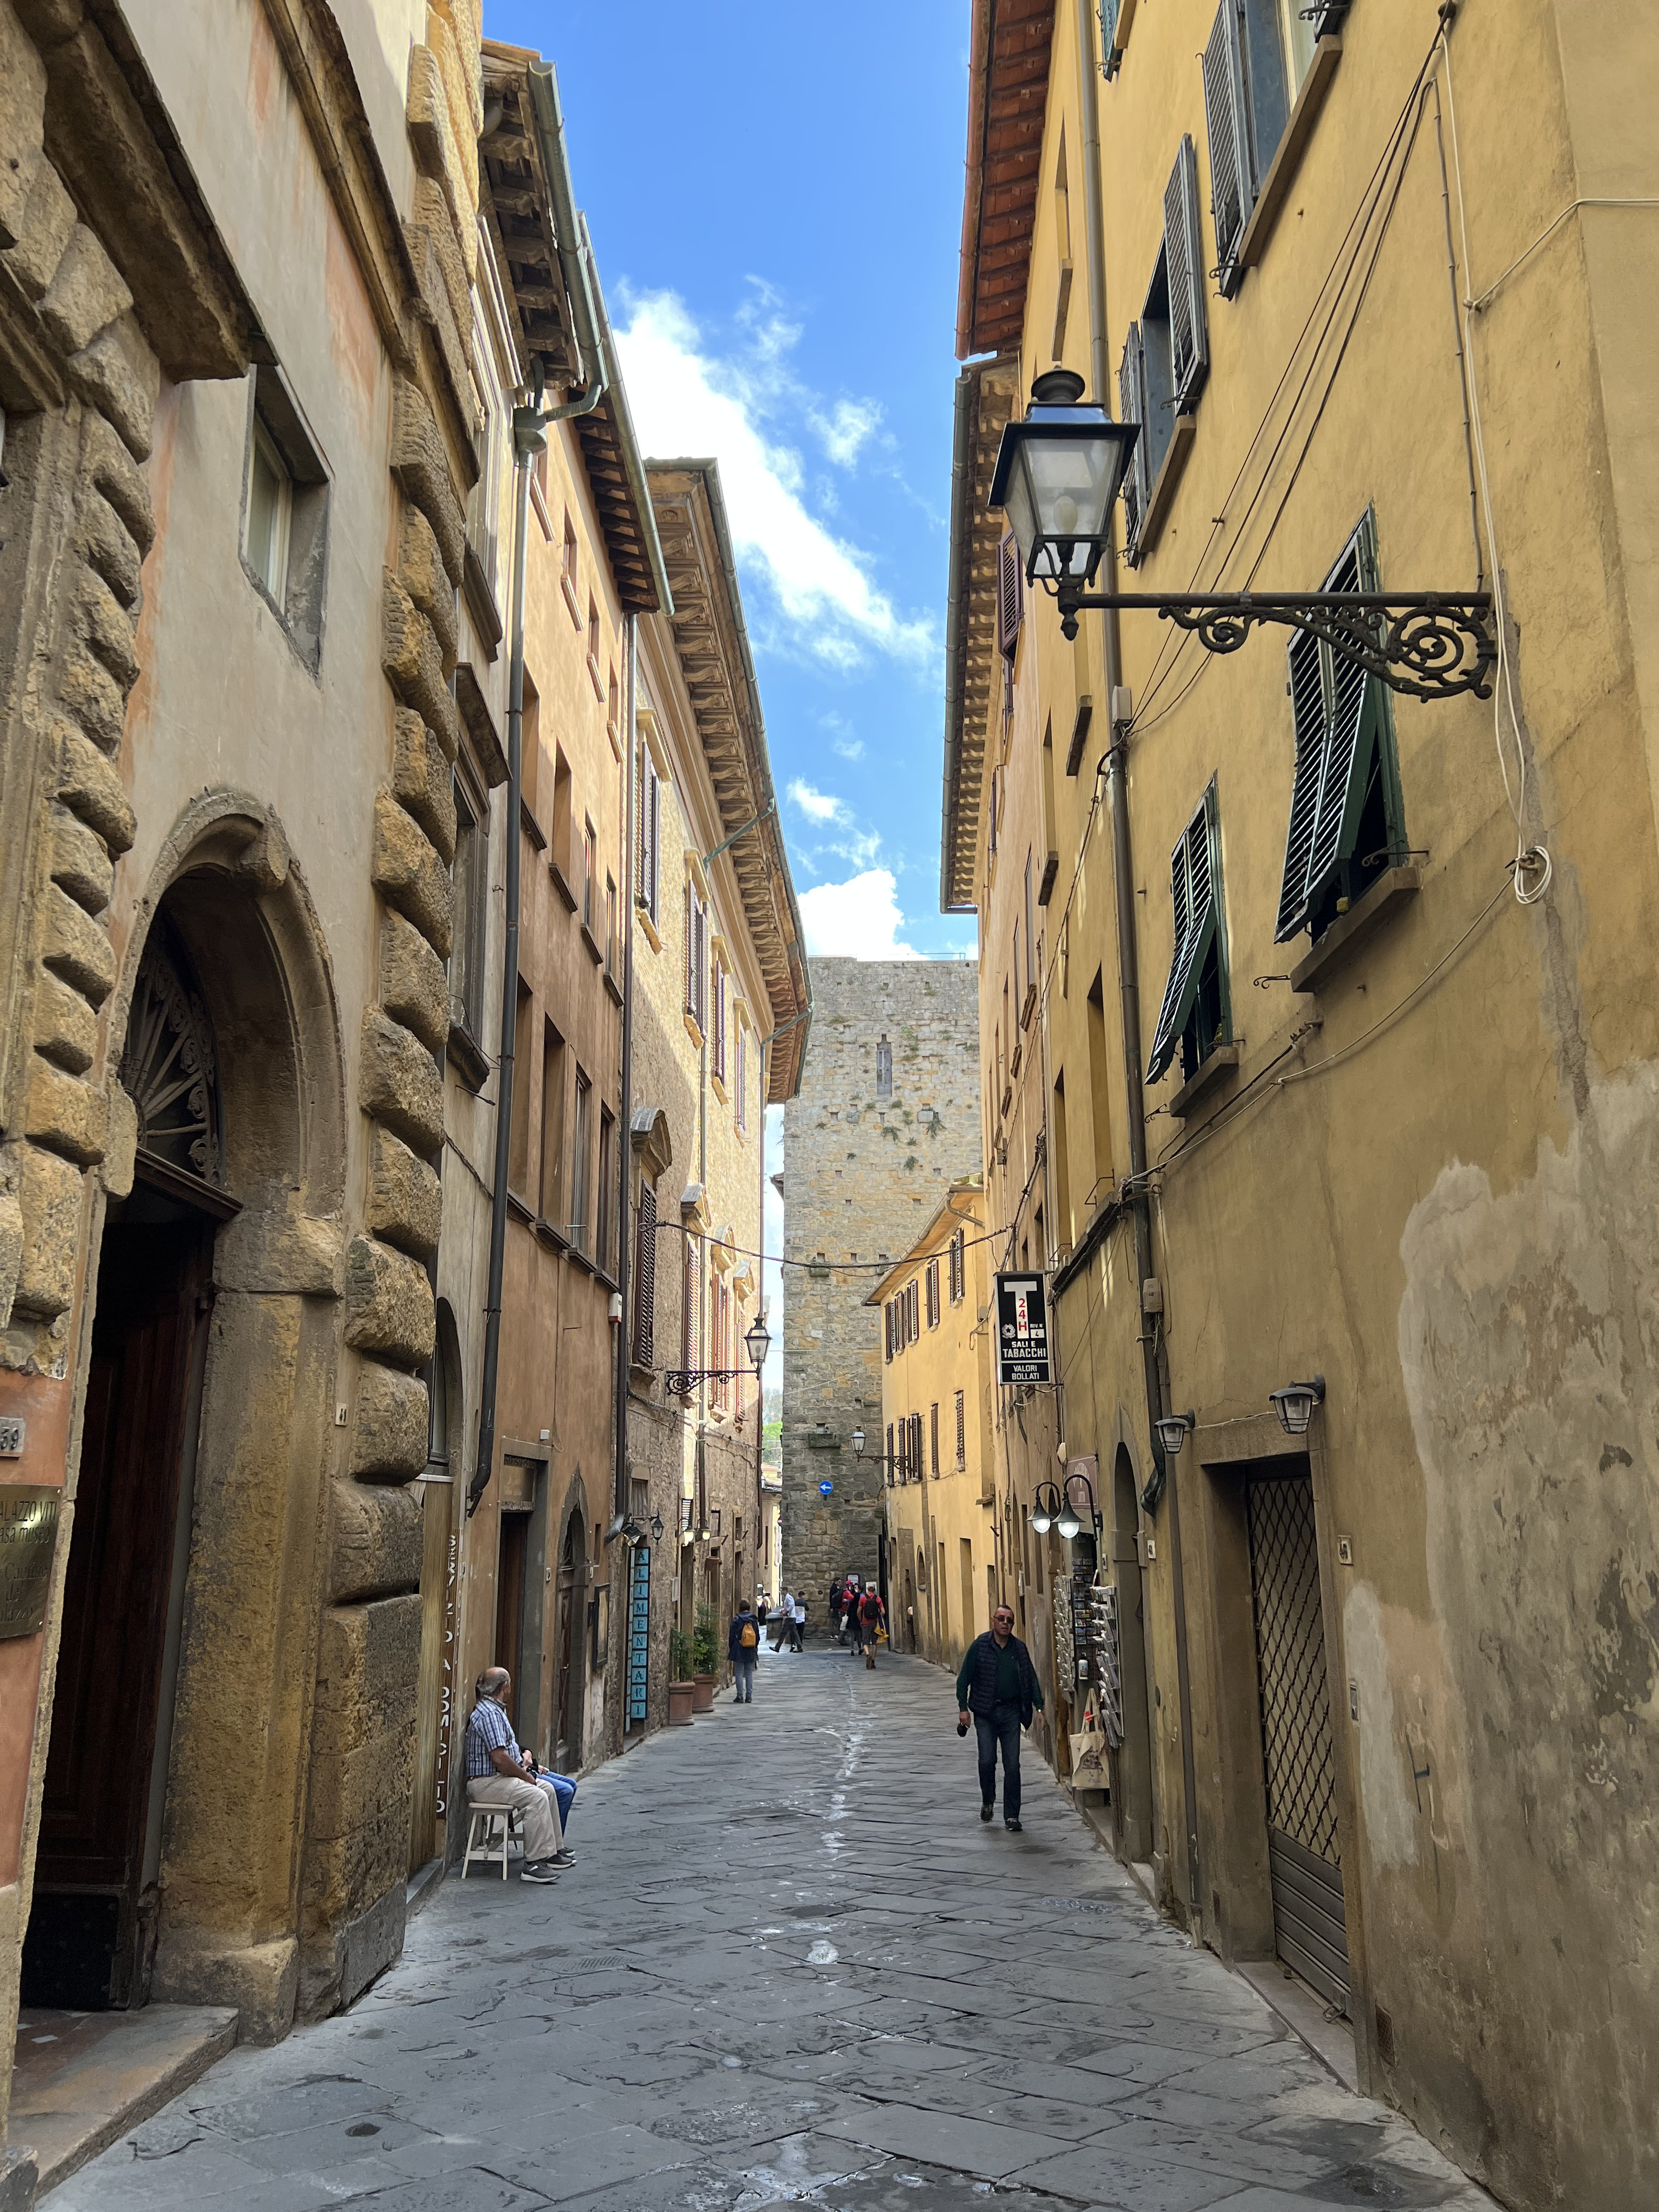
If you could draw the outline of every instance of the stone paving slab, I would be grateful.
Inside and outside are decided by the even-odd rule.
[[[1364,2204],[1470,2212],[1491,2203],[1394,2113],[1345,2089],[1251,1987],[1161,1920],[1030,1755],[1023,1836],[978,1822],[975,1771],[956,1735],[949,1680],[921,1663],[886,1656],[873,1674],[833,1651],[763,1662],[753,1707],[726,1705],[585,1778],[570,1838],[580,1862],[555,1887],[447,1880],[409,1929],[405,1955],[348,2014],[297,2033],[274,2051],[240,2051],[53,2192],[52,2212],[315,2212],[341,2203],[390,2212],[750,2212],[791,2203],[851,2212],[1320,2212]]]

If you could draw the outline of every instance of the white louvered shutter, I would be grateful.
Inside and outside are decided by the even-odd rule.
[[[1171,894],[1176,933],[1170,968],[1147,1070],[1147,1080],[1157,1081],[1173,1063],[1192,1008],[1217,924],[1212,840],[1214,805],[1212,785],[1171,854]]]
[[[1224,296],[1231,296],[1238,283],[1237,248],[1255,196],[1250,173],[1249,135],[1238,0],[1223,0],[1201,59],[1211,172],[1211,196],[1218,255],[1217,277]]]
[[[1183,136],[1164,193],[1164,233],[1174,396],[1176,410],[1187,410],[1204,382],[1208,365],[1202,246],[1196,157],[1191,137]]]

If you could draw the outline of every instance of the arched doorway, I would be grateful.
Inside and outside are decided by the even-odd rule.
[[[586,1643],[587,1541],[582,1498],[577,1490],[568,1506],[560,1547],[556,1583],[556,1639],[557,1736],[554,1764],[562,1772],[574,1772],[580,1765],[583,1754],[583,1728],[586,1682]]]
[[[1139,1510],[1133,1469],[1127,1448],[1120,1443],[1115,1457],[1112,1486],[1112,1569],[1119,1595],[1119,1634],[1124,1741],[1116,1756],[1115,1844],[1121,1857],[1139,1864],[1151,1861],[1154,1833],[1152,1749],[1148,1705],[1144,1579],[1138,1540]]]

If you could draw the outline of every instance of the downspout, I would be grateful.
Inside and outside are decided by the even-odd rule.
[[[619,1528],[629,1510],[627,1421],[630,1361],[630,1307],[632,1243],[629,1230],[632,1174],[632,1062],[634,990],[634,872],[637,691],[638,616],[631,612],[626,618],[623,787],[623,849],[619,898],[623,939],[621,1062],[619,1084],[617,1220],[618,1226],[617,1278],[618,1295],[613,1382],[614,1469],[613,1503],[615,1521]]]
[[[757,1244],[762,1256],[757,1259],[757,1314],[763,1319],[766,1307],[764,1272],[766,1164],[765,1158],[768,1038],[760,1041],[757,1131],[758,1212]],[[763,1580],[759,1572],[765,1555],[765,1497],[763,1483],[764,1368],[757,1373],[757,1394],[755,1462],[755,1565],[757,1582]]]
[[[1126,768],[1128,732],[1115,717],[1121,663],[1115,610],[1105,610],[1103,619],[1103,665],[1112,736],[1105,760],[1113,843],[1116,929],[1130,1161],[1130,1202],[1139,1281],[1144,1284],[1154,1273],[1150,1222],[1133,862]],[[1139,1334],[1153,1471],[1141,1494],[1144,1509],[1152,1513],[1167,1489],[1188,1885],[1188,1926],[1194,1934],[1201,1916],[1195,1763],[1179,1495],[1158,1437],[1157,1424],[1164,1411],[1156,1330],[1143,1314]],[[1109,413],[1103,179],[1092,13],[1087,0],[1076,0],[1092,381],[1095,398]]]

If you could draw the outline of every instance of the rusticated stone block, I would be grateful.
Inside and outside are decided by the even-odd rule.
[[[435,1338],[435,1309],[432,1290],[423,1269],[412,1258],[371,1237],[355,1237],[347,1247],[345,1291],[346,1341],[356,1349],[414,1369],[423,1366],[432,1357]]]
[[[23,1141],[4,1147],[12,1168],[22,1223],[22,1249],[14,1299],[14,1312],[48,1320],[65,1311],[72,1302],[82,1197],[82,1174],[70,1162]]]
[[[441,738],[453,761],[459,749],[460,727],[459,711],[449,692],[440,647],[434,630],[389,570],[384,576],[382,647],[382,668],[395,691]]]
[[[446,867],[453,864],[456,834],[456,814],[451,765],[440,742],[410,708],[397,708],[395,714],[393,793],[399,804],[422,826]]]
[[[330,1602],[343,1605],[418,1589],[422,1564],[422,1503],[411,1489],[337,1480],[332,1486],[332,1549],[330,1581]]]
[[[106,416],[135,459],[146,461],[151,450],[154,415],[159,392],[159,365],[130,314],[112,324],[68,362],[68,370],[80,394]]]
[[[366,1011],[362,1030],[359,1101],[364,1110],[392,1128],[422,1158],[430,1158],[439,1152],[443,1139],[443,1097],[441,1078],[430,1053],[413,1033],[375,1007]]]
[[[451,583],[459,587],[462,577],[465,551],[465,516],[449,472],[444,446],[422,391],[409,379],[398,378],[394,398],[391,465],[406,495],[419,507],[434,530]]]
[[[25,1133],[36,1145],[62,1154],[85,1167],[103,1158],[107,1120],[105,1099],[87,1083],[36,1054],[30,1066],[25,1114]]]
[[[434,333],[451,384],[459,392],[470,389],[471,345],[455,310],[451,283],[461,274],[448,213],[438,189],[423,179],[416,181],[416,197],[427,205],[430,218],[427,222],[408,222],[404,227],[405,242],[419,282],[417,311]],[[467,488],[476,480],[476,465],[469,447],[456,456],[465,465]]]
[[[431,623],[440,642],[446,678],[454,668],[458,644],[457,617],[454,589],[448,580],[436,539],[420,508],[409,502],[403,510],[397,574],[404,589]]]
[[[133,623],[100,574],[89,568],[83,570],[76,586],[72,619],[75,629],[125,693],[136,680],[138,670]]]
[[[371,878],[382,896],[412,923],[441,957],[447,957],[452,939],[451,890],[447,868],[419,824],[386,791],[376,793]]]
[[[82,1074],[92,1066],[96,1048],[97,1014],[79,992],[44,968],[36,972],[33,998],[33,1041],[36,1052],[76,1077]]]
[[[139,607],[141,558],[137,547],[114,507],[94,488],[85,487],[77,502],[76,543],[88,562],[104,580],[125,614],[135,617]]]
[[[60,716],[54,720],[53,734],[58,752],[58,796],[100,836],[110,853],[117,857],[131,848],[137,832],[136,817],[114,767],[68,718]]]
[[[100,837],[65,808],[53,808],[51,878],[93,917],[102,914],[109,904],[112,891],[112,866]]]
[[[76,638],[66,644],[60,667],[58,689],[58,702],[94,743],[111,757],[118,754],[123,732],[125,692],[83,641]]]
[[[426,1463],[428,1437],[428,1402],[424,1382],[401,1370],[367,1358],[361,1363],[352,1431],[350,1472],[359,1480],[403,1483],[420,1473]]]
[[[84,225],[77,224],[37,309],[49,333],[65,354],[77,354],[97,334],[131,308],[133,297],[94,234]]]
[[[142,556],[148,552],[155,536],[154,514],[145,479],[122,441],[102,416],[90,415],[82,425],[82,453],[86,466],[98,491],[108,501],[130,535]]]
[[[380,943],[380,999],[387,1013],[413,1033],[431,1054],[443,1053],[449,1033],[448,988],[445,967],[426,939],[399,914],[389,910],[382,917]]]
[[[441,1184],[437,1174],[387,1129],[376,1125],[371,1139],[368,1224],[375,1235],[424,1262],[431,1260],[438,1249],[441,1214]]]
[[[32,184],[19,216],[16,242],[6,254],[6,265],[27,298],[37,301],[46,292],[77,224],[74,203],[50,161],[42,160],[36,166]]]
[[[135,1180],[137,1124],[137,1105],[118,1080],[111,1080],[106,1095],[107,1122],[105,1154],[100,1167],[100,1177],[107,1196],[122,1199],[131,1194]]]
[[[24,1237],[23,1213],[17,1187],[19,1168],[14,1152],[0,1152],[0,1330],[9,1326],[22,1258]]]
[[[96,1006],[100,1006],[114,986],[115,960],[106,931],[56,884],[51,884],[42,899],[40,952],[43,963],[54,974],[79,990]]]
[[[432,0],[427,16],[427,39],[439,63],[458,143],[469,143],[482,134],[483,126],[481,33],[483,10],[471,0]],[[477,210],[476,161],[462,182]]]
[[[0,145],[7,149],[6,158],[0,161],[0,250],[10,249],[17,241],[26,221],[25,210],[40,167],[46,79],[45,64],[33,40],[26,34],[10,8],[0,15]]]

